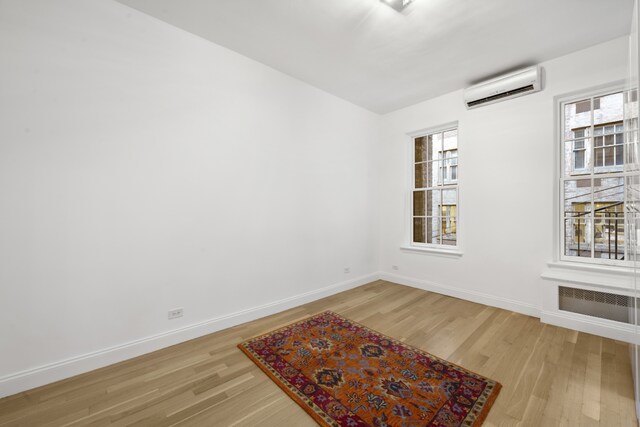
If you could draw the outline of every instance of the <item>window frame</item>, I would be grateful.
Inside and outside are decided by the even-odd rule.
[[[407,149],[407,163],[406,210],[405,214],[406,222],[404,243],[401,248],[409,251],[430,252],[435,254],[461,256],[461,233],[460,182],[460,130],[458,122],[456,121],[436,126],[418,130],[413,132],[407,133],[408,138]],[[456,245],[449,245],[441,243],[430,243],[414,242],[414,217],[413,194],[415,190],[415,139],[438,133],[443,133],[452,130],[457,130],[457,139],[456,143],[457,147],[456,178],[455,183],[448,180],[446,184],[441,170],[438,171],[441,181],[438,186],[432,187],[440,191],[450,189],[456,189],[456,216],[455,220],[456,230]],[[443,167],[445,167],[443,157]],[[439,218],[441,223],[443,218]],[[441,150],[444,152],[449,150]]]
[[[554,258],[560,262],[578,265],[591,265],[597,267],[632,267],[632,262],[628,260],[628,245],[623,242],[624,252],[624,260],[614,260],[594,257],[595,239],[592,235],[590,247],[592,253],[591,257],[584,257],[565,255],[566,234],[564,230],[565,210],[565,200],[564,187],[565,181],[585,179],[591,180],[593,186],[593,179],[620,178],[623,182],[623,207],[627,202],[627,192],[626,183],[629,176],[637,175],[637,172],[627,170],[625,161],[623,164],[623,170],[618,172],[610,172],[596,173],[597,168],[604,168],[595,166],[595,136],[593,130],[600,125],[594,125],[593,113],[594,109],[591,110],[590,135],[584,137],[583,142],[591,138],[591,172],[587,174],[565,175],[565,139],[564,135],[565,115],[565,105],[577,102],[586,99],[593,99],[619,92],[623,93],[623,113],[622,124],[626,123],[624,99],[625,93],[628,89],[623,82],[616,82],[554,97],[555,119],[555,126],[554,151],[556,155],[554,204],[556,204],[554,211],[554,242]],[[626,136],[631,130],[623,129],[624,140],[622,146],[627,147]],[[623,226],[626,227],[626,212],[622,218]],[[575,171],[574,164],[575,158],[571,158],[570,163]],[[596,201],[593,200],[593,193],[591,193],[591,204],[595,205]],[[572,147],[570,153],[573,157],[576,147]],[[588,169],[586,154],[584,171]],[[625,229],[624,240],[626,241],[628,234]],[[595,216],[591,220],[595,225]]]

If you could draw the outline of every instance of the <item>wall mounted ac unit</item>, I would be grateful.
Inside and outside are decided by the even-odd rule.
[[[537,66],[532,66],[491,79],[472,86],[464,90],[464,99],[467,109],[477,108],[478,107],[540,91],[542,89],[540,68]]]

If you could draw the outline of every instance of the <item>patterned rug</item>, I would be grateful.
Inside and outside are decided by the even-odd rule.
[[[380,334],[332,312],[328,311],[239,344],[239,348],[250,358],[281,388],[322,426],[480,426],[501,389],[500,384],[444,360]]]

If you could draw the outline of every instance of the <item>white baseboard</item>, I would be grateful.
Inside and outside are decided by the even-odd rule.
[[[506,298],[492,295],[481,292],[462,289],[439,284],[422,279],[419,279],[383,272],[379,276],[380,279],[446,295],[478,303],[508,310],[536,317],[540,317],[540,310],[537,306]]]
[[[276,313],[350,289],[360,286],[378,279],[379,275],[374,273],[280,300],[210,319],[202,322],[97,351],[16,373],[0,378],[0,398],[11,395],[119,362],[202,336]]]
[[[630,343],[637,341],[634,325],[617,322],[579,314],[562,311],[551,311],[543,310],[541,313],[541,322],[579,331]]]

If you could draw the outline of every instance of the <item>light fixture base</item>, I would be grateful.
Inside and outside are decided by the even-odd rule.
[[[383,3],[384,3],[399,12],[403,11],[409,4],[413,2],[413,0],[379,0]]]

